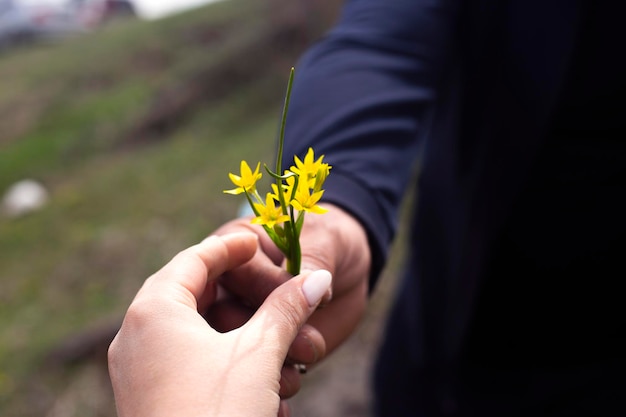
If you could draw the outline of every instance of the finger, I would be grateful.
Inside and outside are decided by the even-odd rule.
[[[291,413],[290,414],[290,409],[288,403],[285,401],[281,400],[280,403],[278,414],[278,417],[290,417]]]
[[[202,312],[206,311],[210,305],[214,303],[217,297],[218,292],[217,281],[213,280],[214,281],[207,281],[204,292],[197,300],[197,311],[202,314]]]
[[[273,291],[245,326],[253,326],[257,329],[261,329],[261,335],[264,340],[262,346],[272,350],[271,356],[283,361],[291,344],[302,326],[312,313],[331,284],[332,278],[330,272],[322,270],[302,274],[288,281]]]
[[[360,322],[365,312],[367,304],[367,295],[368,287],[366,281],[362,281],[353,291],[347,292],[333,299],[333,302],[322,308],[316,310],[315,314],[310,317],[307,324],[312,326],[323,335],[325,343],[325,354],[328,355],[342,343],[348,335],[352,334]]]
[[[237,268],[226,272],[219,281],[222,286],[232,294],[238,297],[247,305],[255,308],[261,305],[272,291],[293,277],[285,269],[276,264],[269,258],[265,252],[258,250],[250,261]]]
[[[210,236],[198,245],[199,255],[203,260],[208,270],[208,275],[209,279],[214,279],[218,276],[226,271],[230,270],[243,264],[252,258],[256,251],[258,246],[258,235],[246,232],[234,233],[216,237],[226,248],[227,254],[225,266],[218,263],[218,267],[213,266],[217,256],[206,246],[214,239]]]
[[[255,233],[259,238],[259,247],[269,258],[275,265],[280,265],[284,257],[282,253],[271,240],[261,225],[256,225],[251,223],[252,216],[235,219],[227,223],[214,232],[215,235],[221,236],[227,234],[245,232]]]
[[[261,226],[250,224],[251,217],[234,220],[220,227],[215,233],[219,235],[236,231],[247,231],[257,234],[259,238],[259,249],[251,261],[224,274],[219,281],[221,286],[231,294],[240,298],[243,303],[254,308],[260,306],[270,293],[277,287],[293,276],[288,273],[281,266],[285,257],[271,240]]]
[[[184,290],[179,292],[181,296],[178,300],[194,308],[198,309],[198,300],[203,299],[208,283],[227,270],[236,267],[249,260],[255,252],[257,247],[257,236],[249,233],[237,233],[220,237],[211,236],[200,243],[180,252],[166,265],[146,282],[143,291],[148,291],[155,286],[166,285],[174,285]]]
[[[335,206],[329,205],[324,205],[329,211],[322,216],[312,216],[304,223],[300,240],[302,257],[301,266],[301,271],[322,269],[330,271],[333,275],[337,273],[339,269],[338,263],[340,259],[345,257],[346,246],[341,242],[337,233],[337,224],[345,224],[346,219],[342,218],[347,216],[342,210]],[[331,287],[324,296],[321,304],[325,306],[332,300],[333,293],[336,289]]]
[[[288,364],[282,367],[281,372],[280,386],[279,395],[281,399],[287,399],[292,397],[297,394],[301,387],[301,380],[302,376],[293,364]]]
[[[315,270],[322,269],[330,271],[333,274],[336,270],[336,260],[341,251],[339,250],[336,233],[335,229],[338,223],[334,222],[336,217],[338,222],[343,219],[337,219],[339,207],[327,205],[322,205],[330,211],[321,216],[309,216],[304,223],[300,238],[302,258],[301,267],[302,270]]]
[[[215,301],[209,309],[204,312],[203,316],[210,326],[219,332],[226,332],[240,327],[247,322],[250,318],[254,314],[255,310],[249,307],[243,305],[235,299],[231,298]]]
[[[301,364],[314,364],[323,358],[326,353],[326,343],[324,338],[320,332],[314,327],[308,324],[304,324],[297,335],[290,347],[287,356],[287,362]]]
[[[322,305],[327,305],[333,296],[339,296],[343,293],[351,290],[369,275],[370,255],[365,229],[361,225],[354,217],[339,207],[331,204],[323,204],[329,211],[321,216],[310,216],[304,224],[300,240],[302,256],[302,270],[309,270],[326,269],[338,278],[333,284],[332,291],[325,296]]]

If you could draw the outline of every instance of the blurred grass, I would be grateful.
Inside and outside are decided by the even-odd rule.
[[[227,172],[238,170],[239,160],[272,161],[287,72],[301,50],[326,26],[337,0],[304,12],[286,0],[231,0],[158,21],[124,21],[100,31],[59,44],[34,47],[0,55],[0,194],[13,182],[26,177],[41,180],[51,192],[51,200],[43,210],[15,219],[0,218],[0,415],[111,415],[106,412],[46,413],[64,384],[53,379],[43,392],[29,392],[33,380],[49,381],[42,363],[48,352],[71,334],[99,320],[121,315],[144,279],[178,251],[198,241],[235,214],[241,200],[221,194],[228,186]],[[182,101],[184,108],[169,106],[179,113],[156,128],[148,123],[178,92],[198,88],[207,97]],[[259,45],[259,55],[245,53]],[[276,31],[281,24],[286,27],[285,32]]]
[[[159,93],[175,87],[201,70],[219,64],[227,53],[258,33],[267,22],[261,17],[268,13],[268,2],[233,1],[156,22],[125,22],[74,40],[60,47],[55,45],[24,50],[3,57],[0,66],[0,77],[3,81],[0,102],[0,113],[5,121],[0,126],[0,148],[2,152],[0,167],[0,189],[4,189],[8,183],[27,175],[43,175],[60,168],[65,168],[108,148],[125,137],[125,133],[159,97]]]

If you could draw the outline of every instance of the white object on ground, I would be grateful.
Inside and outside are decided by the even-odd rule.
[[[9,217],[18,217],[41,208],[46,204],[49,198],[48,192],[44,186],[35,180],[29,179],[25,179],[15,183],[7,190],[2,199],[0,208],[3,214]]]

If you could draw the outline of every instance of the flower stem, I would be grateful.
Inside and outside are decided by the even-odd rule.
[[[281,124],[280,128],[278,149],[277,153],[276,168],[275,172],[279,175],[282,175],[282,158],[283,154],[284,140],[286,124],[287,116],[289,105],[295,70],[294,70],[293,66],[290,71],[284,103],[282,115],[281,120]]]
[[[287,269],[289,273],[296,275],[300,273],[301,261],[301,251],[299,239],[300,232],[294,219],[293,207],[288,207],[285,201],[282,179],[276,178],[276,182],[279,200],[283,213],[289,215],[291,221],[285,223],[285,237],[288,243],[288,253],[284,253],[287,259]],[[281,120],[281,124],[280,128],[275,172],[278,176],[282,176],[282,162],[286,122],[293,82],[294,74],[294,68],[292,67],[289,76]]]

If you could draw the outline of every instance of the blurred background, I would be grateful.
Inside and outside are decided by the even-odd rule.
[[[60,417],[116,416],[106,366],[106,350],[120,323],[125,310],[143,280],[183,248],[196,243],[221,224],[235,216],[241,200],[221,194],[230,185],[226,173],[238,170],[239,160],[273,161],[274,145],[288,72],[305,48],[319,38],[336,18],[341,0],[225,0],[214,2],[195,0],[0,0],[0,305],[0,415]],[[367,318],[357,333],[325,363],[308,373],[301,394],[291,402],[295,416],[368,416],[367,377],[402,250],[398,247],[371,302]]]

